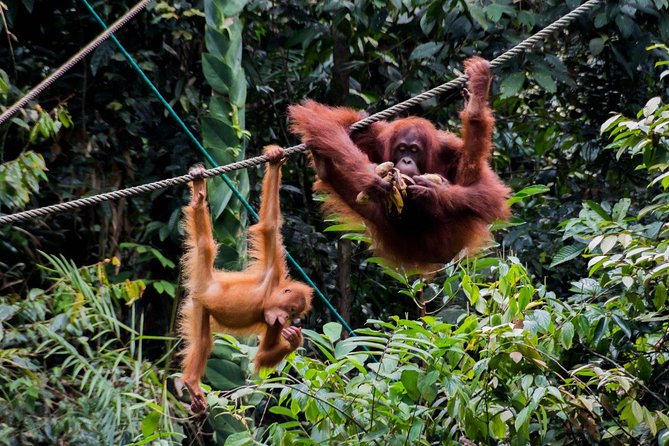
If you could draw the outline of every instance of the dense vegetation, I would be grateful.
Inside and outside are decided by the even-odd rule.
[[[253,375],[249,360],[255,349],[253,341],[219,336],[207,369],[208,417],[193,417],[176,394],[179,343],[174,328],[179,299],[180,215],[187,198],[187,188],[176,188],[0,228],[0,444],[379,444],[669,444],[669,227],[669,113],[667,81],[669,58],[669,1],[623,0],[600,6],[535,49],[496,71],[493,106],[497,117],[493,166],[514,190],[512,223],[494,226],[497,243],[474,257],[457,259],[429,279],[393,270],[370,256],[364,237],[347,227],[323,219],[311,188],[314,176],[305,156],[293,156],[285,167],[282,195],[286,247],[357,332],[352,338],[320,301],[305,324],[306,345],[272,374]],[[307,97],[375,112],[459,75],[463,59],[478,53],[489,60],[575,7],[579,1],[323,1],[207,0],[200,2],[158,0],[116,35],[196,138],[192,141],[112,41],[107,41],[0,129],[0,212],[9,213],[181,174],[209,153],[218,164],[258,154],[265,143],[294,144],[286,125],[286,106]],[[6,0],[0,3],[0,110],[10,105],[102,31],[83,0]],[[237,269],[244,264],[244,232],[251,219],[219,178],[209,183],[217,238],[223,243],[218,265]],[[459,92],[427,102],[411,111],[456,130]],[[260,168],[229,177],[257,208]],[[134,5],[130,1],[91,2],[91,6],[109,24]]]

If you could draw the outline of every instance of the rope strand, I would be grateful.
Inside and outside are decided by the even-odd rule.
[[[15,222],[91,205],[110,200],[129,197],[168,187],[189,183],[193,178],[187,174],[181,176],[105,193],[31,210],[0,216],[0,224]],[[491,61],[491,66],[495,68],[500,66],[519,54],[531,48],[537,43],[555,31],[570,24],[575,18],[589,11],[606,0],[589,0],[580,6]],[[463,75],[459,77],[359,121],[351,126],[351,131],[360,130],[377,121],[389,118],[410,108],[426,100],[464,85],[467,77]],[[267,157],[263,155],[216,167],[204,171],[202,175],[205,178],[255,166],[268,161]],[[305,151],[307,147],[303,143],[286,149],[286,156]],[[144,3],[148,4],[151,0],[145,0],[133,9]],[[121,20],[120,18],[109,30]]]
[[[34,99],[53,83],[109,37],[113,33],[121,28],[148,5],[154,0],[142,0],[136,5],[122,16],[115,22],[111,26],[78,52],[51,74],[5,111],[0,116],[0,125],[25,106],[29,102]]]

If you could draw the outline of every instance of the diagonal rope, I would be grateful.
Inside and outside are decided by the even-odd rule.
[[[167,110],[173,118],[211,165],[215,167],[219,167],[219,165],[203,145],[195,136],[154,84],[121,43],[113,34],[111,38],[123,54],[126,59]],[[285,248],[284,250],[286,257],[290,263],[324,303],[339,322],[354,336],[356,336],[355,332],[344,319],[321,290],[316,285],[307,273]],[[221,177],[236,197],[255,221],[260,220],[256,212],[227,176],[223,175]],[[104,21],[96,12],[87,0],[81,0],[101,26],[107,30],[107,26]],[[205,175],[205,177],[213,176],[218,174]],[[191,181],[188,178],[185,182]]]
[[[539,42],[550,36],[554,32],[569,25],[573,20],[597,6],[606,0],[589,0],[569,13],[547,26],[530,37],[525,39],[490,62],[491,68],[497,68],[522,53],[530,49]],[[454,89],[464,86],[467,80],[466,75],[462,75],[457,78],[426,91],[418,95],[372,115],[357,122],[350,127],[351,132],[363,129],[375,122],[392,117],[420,103]]]
[[[104,201],[129,197],[153,191],[159,189],[184,184],[193,180],[189,174],[128,188],[74,200],[31,210],[0,216],[0,224],[15,222],[91,205]],[[495,59],[490,63],[496,68],[521,52],[530,48],[540,40],[561,27],[565,27],[578,16],[594,8],[605,0],[589,0],[542,30],[530,37]],[[437,95],[459,87],[467,81],[464,75],[450,81],[380,112],[374,114],[352,125],[351,130],[358,130],[363,127],[401,112]],[[215,167],[204,171],[202,175],[205,178],[240,169],[252,167],[269,161],[266,156],[262,155],[222,166]],[[305,151],[306,145],[300,144],[285,149],[287,155]]]
[[[34,99],[53,83],[109,37],[113,33],[117,31],[154,0],[142,0],[128,11],[115,22],[111,26],[78,52],[62,65],[48,76],[18,101],[11,106],[0,115],[0,125],[25,106],[29,102]]]

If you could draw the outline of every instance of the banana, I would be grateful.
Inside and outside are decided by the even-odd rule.
[[[433,183],[439,185],[443,185],[444,183],[444,178],[437,174],[426,173],[428,174],[424,174],[420,175],[420,177]]]

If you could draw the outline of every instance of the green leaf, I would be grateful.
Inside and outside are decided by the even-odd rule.
[[[514,423],[516,431],[520,431],[526,423],[529,424],[529,420],[533,409],[530,404],[521,410],[517,415]]]
[[[500,97],[503,99],[511,97],[516,96],[521,89],[525,81],[525,72],[517,72],[508,76],[503,79],[500,85],[501,93]]]
[[[201,118],[201,130],[205,146],[211,149],[224,150],[230,147],[236,147],[239,143],[239,139],[233,127],[224,121],[211,116]]]
[[[440,51],[444,44],[439,42],[428,42],[417,46],[412,52],[409,58],[411,60],[417,60],[422,59],[433,56],[435,54]]]
[[[285,407],[279,406],[272,406],[269,410],[270,412],[275,414],[285,416],[294,419],[296,419],[296,414],[293,413],[293,411]]]
[[[19,309],[19,307],[12,305],[11,305],[4,304],[0,305],[0,322],[7,320],[9,320]]]
[[[232,69],[224,63],[224,61],[208,53],[204,53],[202,57],[202,66],[204,75],[210,86],[220,94],[228,94],[229,87],[233,84],[234,76]]]
[[[607,332],[608,334],[609,318],[605,317],[599,318],[599,320],[595,328],[593,339],[593,345],[596,347]]]
[[[362,232],[366,230],[366,226],[362,224],[356,223],[346,223],[342,224],[338,224],[329,226],[323,232]]]
[[[342,330],[342,325],[338,323],[334,322],[328,322],[323,327],[323,334],[333,343],[339,339],[340,339]]]
[[[438,388],[436,384],[436,381],[439,376],[438,371],[434,370],[424,375],[420,375],[418,378],[417,386],[422,398],[430,405],[436,398],[438,392]]]
[[[639,403],[635,400],[633,400],[631,406],[632,413],[636,419],[637,423],[642,423],[644,418],[643,415],[643,409]]]
[[[545,331],[548,331],[551,321],[551,316],[546,310],[538,309],[534,311],[534,319],[537,323],[537,325]]]
[[[629,38],[633,32],[634,26],[634,22],[631,18],[626,15],[621,13],[616,16],[615,22],[622,34],[624,38]]]
[[[630,340],[632,337],[632,332],[628,322],[620,317],[619,315],[613,313],[612,318]]]
[[[628,198],[623,198],[615,205],[612,211],[612,220],[618,223],[622,223],[628,211],[632,201]]]
[[[538,84],[548,92],[553,93],[557,91],[557,87],[556,82],[553,78],[550,72],[546,69],[539,69],[532,72],[532,77],[536,80]]]
[[[574,335],[574,326],[571,321],[566,321],[563,325],[560,331],[560,341],[562,345],[566,350],[571,348]]]
[[[151,435],[157,431],[158,425],[160,419],[160,415],[158,412],[152,411],[145,417],[141,424],[141,429],[143,436],[147,437]]]
[[[248,0],[226,0],[222,2],[216,2],[221,5],[220,7],[221,11],[224,17],[229,17],[239,15],[248,2]]]
[[[510,205],[523,200],[527,197],[546,193],[550,191],[550,187],[543,185],[533,185],[524,188],[513,195],[507,202]]]
[[[493,438],[497,439],[501,439],[505,437],[506,433],[506,427],[507,429],[506,423],[502,422],[501,415],[497,415],[491,419],[490,424],[490,428]]]
[[[590,200],[585,200],[584,203],[604,220],[606,221],[610,221],[611,220],[611,216],[606,212],[602,206],[595,202]]]
[[[549,267],[552,268],[558,265],[573,259],[579,256],[585,249],[587,245],[567,245],[562,247],[554,257]]]
[[[241,432],[237,432],[233,433],[227,437],[225,441],[224,446],[252,446],[256,444],[253,438],[249,432],[245,430]]]
[[[596,56],[600,54],[603,50],[605,45],[605,41],[601,38],[595,38],[590,40],[589,45],[590,52],[591,52],[593,56]]]
[[[415,370],[403,370],[401,376],[401,381],[407,393],[412,400],[416,402],[420,399],[421,395],[417,385],[419,373]]]
[[[466,2],[467,7],[473,19],[485,30],[488,26],[488,21],[486,17],[485,11],[480,7],[473,3]]]
[[[355,343],[351,342],[338,342],[335,346],[334,353],[335,359],[342,359],[346,357],[350,353],[355,350],[359,346]]]
[[[601,125],[600,129],[600,133],[602,134],[606,132],[611,130],[623,116],[619,114],[615,114],[608,119]]]
[[[639,377],[648,383],[652,376],[653,368],[648,360],[645,355],[640,355],[637,360],[637,369]]]
[[[499,22],[503,14],[506,14],[510,16],[515,16],[515,10],[511,7],[507,5],[499,4],[489,4],[485,9],[486,14],[491,21],[495,23]]]
[[[653,114],[659,107],[661,103],[661,98],[659,97],[652,97],[646,104],[643,109],[643,114],[646,118],[647,117]]]
[[[600,245],[600,248],[603,254],[607,253],[615,246],[618,241],[618,237],[615,235],[610,235],[605,237],[602,241]]]
[[[231,361],[224,359],[210,359],[207,364],[206,373],[207,378],[211,383],[213,387],[219,390],[228,390],[233,389],[242,385],[245,383],[245,377],[243,371],[239,365]]]

